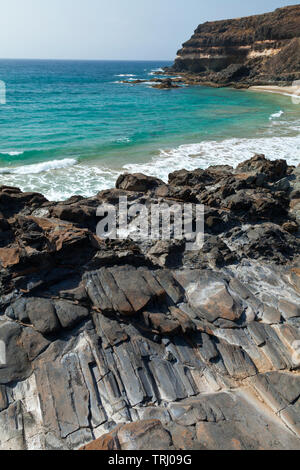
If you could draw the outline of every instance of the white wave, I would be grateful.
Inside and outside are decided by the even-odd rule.
[[[73,159],[65,159],[61,160],[56,160],[45,162],[17,167],[13,168],[0,168],[0,174],[26,175],[38,174],[41,173],[46,172],[50,170],[54,170],[64,168],[71,166],[76,165],[77,160]]]
[[[118,80],[111,83],[121,84],[125,84],[123,83],[128,84],[129,82],[133,82],[137,79],[131,77],[129,78],[128,79],[124,81],[125,80]]]
[[[117,178],[122,171],[118,171],[106,168],[76,164],[78,165],[58,168],[54,171],[48,171],[40,173],[30,174],[9,173],[2,176],[1,183],[6,185],[19,187],[22,191],[37,192],[42,193],[48,200],[53,201],[64,200],[74,195],[80,195],[86,197],[95,196],[99,191],[114,187]]]
[[[161,68],[153,69],[152,68],[151,72],[163,72],[164,71],[163,68],[159,67]]]
[[[132,140],[128,137],[124,136],[125,137],[121,137],[117,139],[116,140],[117,143],[130,143],[131,141]]]
[[[160,75],[161,72],[164,72],[163,68],[156,68],[158,69],[153,69],[147,74],[151,76]]]
[[[253,139],[228,139],[221,141],[204,141],[200,143],[187,144],[168,150],[161,150],[158,155],[148,162],[144,163],[129,163],[118,169],[79,164],[73,159],[68,159],[24,166],[17,168],[0,169],[2,184],[19,187],[22,191],[34,191],[42,193],[50,200],[64,200],[76,194],[86,197],[94,196],[102,190],[114,187],[117,177],[123,172],[139,172],[158,177],[167,182],[169,173],[184,168],[191,170],[198,168],[206,168],[211,165],[226,164],[234,166],[258,153],[263,153],[271,160],[282,158],[287,160],[290,165],[298,165],[300,161],[300,135],[292,137],[268,137]]]
[[[286,159],[289,165],[298,165],[300,161],[300,135],[293,137],[277,137],[253,139],[229,139],[222,141],[204,141],[200,143],[182,145],[174,149],[166,150],[161,150],[159,155],[155,157],[148,163],[136,164],[127,164],[122,168],[129,172],[140,172],[160,178],[167,182],[169,173],[184,168],[190,171],[199,168],[206,169],[208,166],[224,164],[235,166],[257,153],[263,153],[268,158],[272,160],[279,159]]]
[[[0,153],[2,155],[17,156],[24,154],[24,151],[6,151],[8,152],[3,151],[1,152]]]
[[[280,110],[279,112],[272,114],[269,118],[269,120],[274,120],[272,119],[280,118],[284,113],[284,111]]]
[[[118,74],[114,76],[118,77],[134,77],[137,75],[133,74]]]

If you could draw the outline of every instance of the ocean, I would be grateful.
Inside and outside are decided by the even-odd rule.
[[[162,67],[171,65],[171,62],[113,61],[66,61],[0,60],[0,79],[6,83],[6,104],[0,105],[0,185],[14,185],[25,191],[41,191],[49,200],[63,200],[73,195],[91,196],[103,189],[114,186],[117,176],[123,172],[141,172],[167,180],[169,172],[183,168],[190,170],[216,164],[236,165],[256,153],[264,153],[269,159],[284,158],[291,164],[300,164],[300,104],[295,104],[286,96],[224,88],[189,87],[167,90],[152,89],[149,82],[137,85],[121,83],[122,80],[149,79],[155,77]]]

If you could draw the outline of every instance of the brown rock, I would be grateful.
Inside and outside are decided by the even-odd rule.
[[[264,155],[256,155],[252,158],[244,162],[237,166],[237,172],[252,172],[254,171],[260,173],[264,173],[268,177],[270,181],[277,181],[285,177],[287,173],[287,162],[284,160],[279,160],[271,161],[267,159]]]
[[[180,325],[178,321],[175,321],[169,318],[164,314],[148,314],[148,317],[153,328],[159,332],[163,335],[169,336],[173,336],[179,333],[180,329]]]
[[[12,247],[10,248],[0,248],[0,261],[2,265],[5,268],[9,268],[7,267],[18,265],[20,261],[20,248],[18,247]]]
[[[152,177],[137,173],[138,174],[124,174],[119,177],[116,184],[116,189],[122,189],[128,191],[146,192],[150,190],[156,189],[159,185],[164,185],[163,181],[157,178]]]
[[[299,227],[297,223],[292,221],[288,221],[282,225],[283,230],[284,230],[292,234],[297,232],[299,228]]]
[[[171,450],[172,446],[172,441],[170,435],[163,427],[160,421],[156,420],[147,420],[128,424],[120,428],[117,435],[122,450]]]
[[[117,437],[116,436],[116,431],[109,434],[107,434],[81,448],[80,450],[89,451],[113,451],[120,450],[120,448]]]

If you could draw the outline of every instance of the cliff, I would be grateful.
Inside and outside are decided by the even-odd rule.
[[[198,27],[190,40],[183,44],[183,48],[179,51],[171,71],[197,74],[200,79],[220,84],[232,82],[255,84],[291,83],[292,81],[300,78],[300,5],[296,5],[278,9],[272,13],[236,19],[204,23]]]
[[[288,167],[284,160],[272,162],[259,155],[233,169],[227,165],[189,172],[184,170],[170,174],[169,183],[139,174],[120,176],[115,187],[88,199],[77,196],[61,203],[49,202],[40,194],[22,192],[16,188],[0,186],[0,343],[6,347],[6,357],[0,356],[0,449],[76,449],[86,445],[86,449],[149,449],[153,450],[198,449],[300,449],[300,375],[299,371],[300,283],[299,256],[300,168]],[[162,241],[133,239],[109,241],[95,235],[97,207],[104,202],[118,206],[120,196],[127,196],[131,204],[205,204],[205,242],[202,250],[186,251],[184,241]]]

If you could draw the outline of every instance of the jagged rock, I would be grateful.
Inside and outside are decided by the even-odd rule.
[[[179,86],[174,83],[171,78],[168,78],[164,79],[158,79],[156,80],[160,82],[159,83],[155,85],[152,85],[152,88],[161,89],[166,89],[179,88]]]
[[[63,205],[59,205],[50,209],[50,213],[52,217],[65,221],[76,223],[81,225],[96,224],[96,207],[85,206],[83,205],[74,204],[65,206]]]
[[[232,82],[238,82],[244,78],[249,76],[250,71],[248,67],[242,64],[231,64],[225,69],[219,72],[217,76],[216,77],[216,83],[222,83],[224,84]]]
[[[47,199],[43,195],[36,193],[25,193],[21,192],[19,188],[12,188],[4,186],[0,186],[0,212],[7,218],[11,217],[18,213],[28,213],[25,215],[28,215],[34,210],[46,203]]]
[[[170,185],[147,177],[125,176],[119,180],[123,188],[103,191],[93,198],[74,197],[63,203],[45,202],[39,195],[25,194],[14,188],[1,188],[0,199],[9,205],[1,207],[0,222],[0,338],[7,348],[8,364],[0,364],[0,449],[77,449],[99,438],[86,448],[117,450],[150,448],[167,450],[241,449],[300,449],[300,400],[298,395],[300,327],[299,306],[300,293],[298,232],[289,229],[297,223],[298,169],[257,156],[235,170],[227,166],[211,167],[207,170],[181,171],[170,175]],[[205,204],[205,240],[202,250],[187,251],[185,240],[104,240],[95,235],[94,211],[102,201],[118,206],[118,198],[125,195],[132,203]],[[140,184],[138,191],[131,185]]]
[[[144,192],[155,189],[159,186],[164,185],[163,181],[153,177],[148,176],[141,174],[124,174],[119,177],[116,184],[116,189],[122,189],[127,191]]]
[[[145,309],[152,299],[161,298],[164,294],[161,288],[154,278],[150,278],[150,283],[147,282],[148,274],[143,277],[143,271],[130,266],[108,269],[103,268],[96,272],[88,274],[85,278],[86,285],[88,294],[96,307],[103,311],[112,311],[119,312],[124,315],[134,315]]]
[[[170,336],[174,336],[179,333],[180,329],[180,325],[178,321],[175,321],[167,317],[166,315],[162,314],[153,314],[149,313],[151,314],[145,314],[147,315],[147,319],[150,323],[153,329],[157,330],[157,331],[163,335]]]
[[[181,170],[174,172],[169,175],[169,183],[171,186],[180,187],[186,186],[189,187],[193,187],[202,183],[209,183],[212,181],[212,177],[208,171],[198,169],[193,171]]]
[[[63,328],[73,328],[76,324],[89,317],[89,310],[84,307],[65,301],[55,301],[54,304],[55,311],[57,316],[60,323]]]
[[[278,181],[282,179],[286,176],[288,167],[286,160],[276,160],[272,162],[267,159],[264,155],[256,155],[249,160],[242,163],[237,166],[237,172],[252,172],[254,171],[258,173],[262,173],[266,175],[269,181],[273,182]]]

